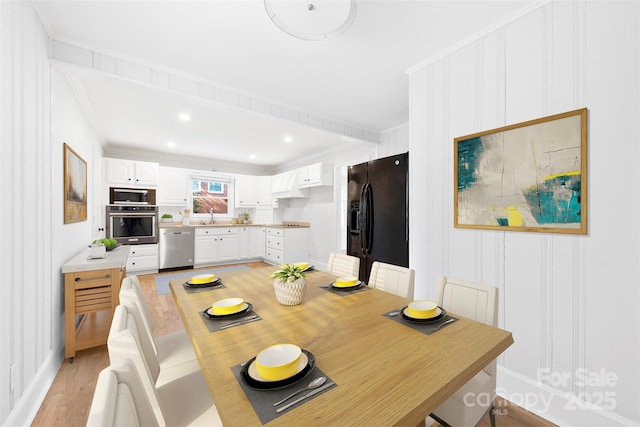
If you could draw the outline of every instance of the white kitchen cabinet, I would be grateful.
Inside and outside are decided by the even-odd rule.
[[[236,227],[204,227],[200,228],[196,228],[195,236],[194,259],[195,267],[200,267],[217,263],[233,261],[240,259],[240,240],[239,229]]]
[[[257,196],[256,177],[248,175],[237,175],[235,181],[235,203],[236,207],[252,207],[256,206],[257,200]]]
[[[249,259],[260,259],[264,258],[265,250],[265,231],[264,227],[250,226],[240,227],[240,259],[244,260]]]
[[[204,236],[196,236],[195,238],[194,257],[194,263],[196,268],[204,265],[213,264],[218,260],[218,251],[217,236],[212,235]]]
[[[272,191],[271,186],[271,176],[260,176],[238,175],[237,174],[235,182],[235,207],[269,207],[273,205]]]
[[[159,264],[158,251],[158,244],[143,244],[139,245],[130,245],[130,248],[126,266],[127,274],[151,274],[158,273]]]
[[[105,158],[104,163],[106,176],[106,180],[109,185],[123,185],[143,187],[155,187],[158,185],[159,165],[158,163],[136,161],[121,159]]]
[[[300,188],[307,188],[319,186],[329,186],[333,185],[333,168],[331,164],[316,163],[296,170],[297,178],[297,183]]]
[[[264,227],[257,227],[249,227],[249,258],[265,258],[265,239],[266,231]]]
[[[242,227],[239,232],[240,242],[240,259],[245,260],[249,258],[249,227]]]
[[[272,181],[271,176],[257,176],[255,181],[256,195],[256,207],[268,207],[273,206],[272,185]]]
[[[309,228],[295,228],[265,227],[265,261],[275,264],[301,262],[307,262],[310,256],[309,249]]]
[[[159,172],[157,194],[157,200],[156,204],[162,206],[186,206],[189,187],[189,177],[187,169],[159,166]]]

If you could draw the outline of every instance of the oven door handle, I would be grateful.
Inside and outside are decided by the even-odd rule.
[[[111,217],[126,216],[147,217],[156,217],[156,213],[109,213],[110,218]]]

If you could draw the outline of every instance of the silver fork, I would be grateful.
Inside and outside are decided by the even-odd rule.
[[[221,330],[240,325],[247,323],[249,323],[260,319],[258,315],[253,315],[248,317],[247,317],[237,321],[230,323],[227,324],[220,327],[219,330]]]
[[[452,318],[438,325],[435,329],[435,331],[439,330],[441,328],[446,325],[456,321],[457,319]]]

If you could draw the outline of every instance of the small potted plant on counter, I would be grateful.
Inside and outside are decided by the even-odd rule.
[[[171,214],[167,213],[166,213],[161,216],[162,223],[172,223],[173,221],[173,217]]]
[[[278,302],[283,305],[291,306],[300,304],[303,300],[306,292],[307,284],[303,270],[301,266],[294,264],[281,264],[278,269],[268,277],[274,279],[274,285],[275,295]]]

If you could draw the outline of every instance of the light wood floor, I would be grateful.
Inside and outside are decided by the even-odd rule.
[[[72,364],[67,360],[63,361],[59,371],[51,387],[32,424],[33,427],[72,427],[85,425],[88,415],[98,374],[103,369],[109,364],[106,345],[90,349],[79,351]],[[157,295],[154,279],[155,275],[141,275],[139,277],[152,313],[155,325],[154,336],[160,336],[184,328],[183,324],[171,294]],[[517,406],[498,398],[496,403],[500,411],[496,418],[499,427],[553,427],[554,425]],[[478,427],[486,427],[490,426],[488,414],[480,423]],[[259,262],[244,264],[253,268],[269,265]]]

